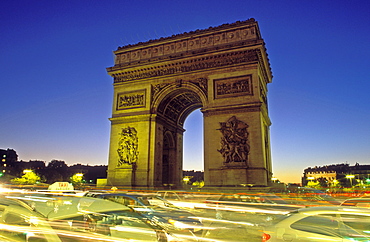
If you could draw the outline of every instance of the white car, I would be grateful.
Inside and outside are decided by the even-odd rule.
[[[299,209],[298,211],[290,213],[280,219],[269,226],[265,227],[262,237],[262,242],[266,242],[289,241],[293,242],[298,241],[315,242],[321,241],[342,242],[365,241],[370,241],[370,210],[366,209],[334,206],[328,207],[315,207]]]

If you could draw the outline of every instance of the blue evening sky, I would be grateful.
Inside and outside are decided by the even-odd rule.
[[[272,123],[271,130],[271,141],[274,176],[285,182],[299,182],[304,169],[310,166],[344,163],[370,164],[370,70],[370,13],[370,0],[280,0],[223,0],[204,1],[200,0],[177,1],[173,0],[108,0],[104,1],[70,0],[55,1],[47,0],[10,0],[0,2],[0,77],[1,82],[0,149],[15,149],[21,160],[42,160],[49,162],[53,159],[64,160],[68,164],[107,165],[110,127],[113,93],[112,79],[105,70],[113,65],[113,51],[121,46],[186,32],[254,18],[258,21],[267,48],[274,77],[273,83],[268,85],[269,112]],[[186,121],[184,169],[202,170],[202,114],[197,109]]]

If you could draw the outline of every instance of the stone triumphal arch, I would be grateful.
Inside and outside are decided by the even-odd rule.
[[[267,84],[273,80],[267,55],[257,22],[253,19],[181,34],[137,44],[120,47],[115,52],[115,65],[107,69],[109,74],[114,78],[114,94],[112,115],[108,171],[108,185],[155,188],[171,185],[178,188],[182,185],[182,169],[184,121],[191,112],[199,108],[203,114],[204,130],[204,173],[206,186],[224,187],[241,185],[268,186],[272,174],[271,167],[269,128],[271,124],[268,113],[267,98]]]

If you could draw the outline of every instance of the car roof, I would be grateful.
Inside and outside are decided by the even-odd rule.
[[[345,200],[344,202],[353,201],[370,201],[370,197],[362,197],[360,198],[353,198]]]
[[[152,193],[121,193],[114,192],[110,193],[102,193],[98,195],[107,196],[113,196],[111,195],[119,196],[136,197],[159,197],[158,194]]]
[[[365,208],[352,207],[334,206],[322,206],[324,207],[319,206],[321,207],[316,207],[302,208],[297,211],[299,213],[319,214],[320,214],[324,213],[322,212],[329,213],[351,213],[353,214],[358,213],[365,214],[368,216],[370,216],[370,210]]]
[[[157,193],[169,192],[174,193],[191,193],[191,192],[184,190],[159,190],[161,191],[157,191]]]
[[[11,205],[16,205],[24,207],[34,211],[38,213],[42,216],[46,218],[51,220],[62,219],[75,216],[81,215],[81,212],[96,213],[100,213],[116,211],[120,211],[131,210],[125,206],[111,201],[99,199],[91,197],[75,197],[67,196],[69,197],[59,196],[42,196],[42,194],[38,196],[33,194],[12,194],[11,196],[7,196],[6,199],[0,199],[3,204],[5,202]]]

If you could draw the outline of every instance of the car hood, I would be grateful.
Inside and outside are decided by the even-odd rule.
[[[151,216],[160,217],[166,219],[166,220],[171,219],[178,221],[189,222],[200,221],[193,215],[195,214],[190,213],[190,212],[175,208],[174,208],[173,208],[153,207],[155,208],[135,208],[134,210],[141,213]]]

